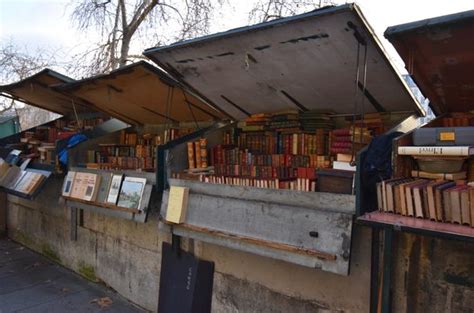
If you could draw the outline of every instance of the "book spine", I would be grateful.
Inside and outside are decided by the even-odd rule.
[[[398,154],[401,155],[426,156],[466,156],[470,155],[470,147],[465,146],[453,147],[429,146],[399,146],[398,149]]]
[[[188,142],[187,145],[188,161],[188,165],[189,169],[193,169],[195,168],[194,155],[194,143],[192,142]]]

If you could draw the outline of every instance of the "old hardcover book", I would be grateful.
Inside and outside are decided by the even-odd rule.
[[[202,138],[199,140],[200,146],[201,165],[202,168],[206,168],[208,167],[207,154],[207,140],[206,138]]]
[[[77,173],[74,171],[69,171],[65,177],[64,182],[62,188],[62,195],[65,196],[69,197],[71,193],[75,175]]]
[[[432,179],[456,180],[465,179],[467,175],[466,172],[446,173],[435,173],[427,172],[416,170],[412,170],[411,173],[412,177],[416,177]]]
[[[460,192],[461,213],[461,222],[463,225],[467,225],[471,226],[472,224],[470,213],[470,204],[469,193],[471,188],[467,186],[467,188],[463,188]]]
[[[196,169],[197,168],[202,168],[201,155],[200,141],[195,141],[197,142],[194,142],[195,162]]]
[[[168,205],[166,215],[166,221],[176,224],[180,224],[185,221],[188,202],[189,192],[189,188],[187,187],[171,186],[169,193]]]
[[[447,147],[443,146],[398,146],[398,154],[401,155],[426,156],[469,156],[474,154],[474,147],[466,146],[451,146]]]
[[[469,206],[470,212],[471,226],[474,227],[474,187],[470,187],[469,190]]]
[[[394,187],[404,182],[406,180],[402,179],[401,180],[391,181],[393,182],[388,182],[385,184],[386,200],[386,211],[389,212],[395,212],[395,201],[396,203],[395,196]]]
[[[434,191],[436,187],[444,184],[448,181],[433,181],[435,182],[430,182],[426,187],[427,195],[427,199],[428,203],[427,204],[428,208],[427,212],[427,216],[430,220],[437,221],[441,221],[441,218],[438,218],[435,203],[435,193]]]
[[[445,217],[444,204],[445,203],[444,196],[444,191],[447,189],[451,188],[456,185],[455,184],[454,182],[447,182],[445,183],[434,187],[435,195],[435,204],[437,220],[440,221],[446,221]]]
[[[450,196],[451,204],[450,202],[451,216],[451,222],[454,223],[460,224],[462,223],[461,212],[461,190],[468,188],[467,186],[457,186],[454,188],[449,191],[448,191]]]
[[[408,216],[415,216],[415,209],[413,201],[413,187],[419,184],[421,184],[425,182],[426,181],[421,179],[419,180],[415,180],[409,183],[404,185],[405,197],[406,211],[403,213]]]
[[[196,167],[194,159],[194,143],[192,142],[188,142],[187,145],[188,163],[189,170],[190,169],[192,169]]]
[[[407,204],[406,200],[405,189],[406,185],[407,185],[413,182],[414,181],[409,181],[411,182],[404,183],[400,185],[399,186],[399,193],[400,213],[401,215],[406,216],[408,212],[407,211]]]
[[[423,205],[425,201],[424,200],[424,190],[426,189],[426,185],[430,182],[428,181],[420,183],[414,186],[412,191],[413,195],[413,201],[415,217],[417,217],[421,218],[425,217],[424,213],[424,209]]]
[[[419,146],[448,146],[457,145],[459,146],[472,144],[474,141],[474,127],[428,127],[426,128],[422,128],[416,129],[413,133],[413,141],[414,145]]]
[[[443,221],[446,222],[452,222],[452,204],[451,193],[455,188],[456,190],[457,186],[453,186],[453,187],[447,189],[442,192],[443,194]]]
[[[378,182],[379,183],[376,183],[377,201],[377,207],[379,211],[383,211],[383,207],[382,190],[382,182]]]
[[[400,181],[404,179],[403,177],[399,178],[394,178],[382,181],[382,210],[386,212],[388,212],[388,204],[389,200],[387,196],[387,184],[396,182]]]

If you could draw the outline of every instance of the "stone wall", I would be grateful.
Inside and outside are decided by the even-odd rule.
[[[161,257],[161,245],[163,240],[170,241],[169,235],[158,232],[157,214],[153,214],[147,223],[141,224],[84,211],[83,224],[78,229],[78,241],[72,241],[70,237],[70,212],[58,198],[62,181],[52,178],[35,201],[28,201],[12,196],[8,196],[8,231],[11,238],[31,248],[44,254],[71,269],[92,280],[102,281],[131,301],[149,310],[156,310],[157,306]],[[183,246],[187,249],[192,248],[198,256],[215,262],[216,268],[213,301],[213,312],[340,312],[364,312],[368,311],[369,295],[368,288],[360,288],[369,284],[370,234],[368,230],[357,230],[351,276],[346,277],[208,244],[185,240]]]
[[[157,309],[162,240],[170,241],[169,235],[158,232],[157,215],[153,213],[146,224],[141,224],[84,211],[83,224],[78,229],[77,241],[70,240],[70,212],[58,198],[63,180],[52,178],[35,201],[28,201],[12,196],[8,196],[8,231],[11,238],[43,254],[90,279],[103,282],[136,304],[152,311]],[[346,277],[204,243],[184,239],[183,248],[192,250],[202,258],[214,261],[216,271],[214,280],[213,313],[242,312],[369,312],[370,260],[370,229],[362,227],[355,227],[351,263],[351,275]],[[407,235],[398,240],[398,256],[396,262],[396,276],[394,280],[394,312],[406,312],[408,307],[417,307],[421,313],[435,301],[440,304],[435,308],[448,308],[453,312],[466,312],[473,307],[473,254],[464,252],[473,246]],[[443,254],[452,249],[455,253],[451,256]],[[419,294],[414,301],[412,293]],[[439,272],[430,274],[435,268]]]

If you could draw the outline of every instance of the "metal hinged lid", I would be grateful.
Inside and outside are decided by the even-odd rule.
[[[96,111],[91,105],[73,98],[50,88],[53,85],[57,84],[74,82],[74,79],[70,78],[50,69],[44,69],[36,74],[14,83],[7,85],[0,86],[0,95],[8,97],[25,103],[37,107],[53,112],[64,115],[71,115],[75,114],[74,109],[78,113]]]
[[[211,107],[200,98],[186,90],[175,80],[158,68],[144,61],[140,61],[115,70],[108,74],[103,74],[73,82],[56,86],[53,88],[88,102],[93,103],[102,111],[128,123],[136,125],[170,123],[188,121],[204,121],[228,118],[225,114]]]
[[[390,27],[385,31],[385,37],[393,44],[404,61],[407,69],[425,96],[429,98],[433,110],[438,114],[449,112],[463,112],[474,110],[474,10],[463,12],[419,21]]]
[[[357,6],[353,4],[326,8],[300,15],[233,30],[166,46],[148,49],[143,53],[181,81],[185,83],[234,118],[240,119],[254,113],[277,111],[290,108],[304,111],[312,109],[326,109],[341,113],[354,113],[355,99],[354,101],[358,50],[360,44],[359,66],[362,72],[363,64],[364,47],[367,46],[367,79],[364,106],[364,112],[389,111],[410,111],[425,114],[423,110],[414,98],[404,81],[394,68],[375,35]],[[360,77],[359,84],[359,98],[362,90]]]

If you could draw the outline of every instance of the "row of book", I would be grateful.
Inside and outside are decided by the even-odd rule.
[[[315,133],[295,132],[291,133],[285,132],[243,132],[238,135],[237,140],[237,147],[247,149],[253,153],[272,154],[304,154],[302,155],[317,154],[321,155],[325,154],[325,131],[319,128]],[[225,142],[229,140],[224,140]]]
[[[299,178],[288,180],[284,180],[276,178],[269,179],[255,178],[233,177],[214,175],[200,175],[200,181],[203,182],[217,184],[225,184],[241,186],[247,186],[260,188],[281,189],[286,189],[293,190],[310,192],[311,191],[316,191],[316,182],[314,179],[304,178]]]
[[[329,147],[330,145],[330,154],[354,154],[356,153],[365,146],[371,142],[372,136],[370,132],[367,128],[351,127],[347,128],[338,129],[331,131],[329,136],[330,140]]]
[[[289,167],[300,167],[325,168],[330,166],[330,161],[327,156],[314,154],[308,155],[278,154],[256,154],[252,153],[247,149],[244,150],[221,145],[216,145],[211,150],[211,164],[216,165],[231,165],[254,166],[265,166],[280,167],[284,166]]]
[[[86,162],[86,168],[104,169],[125,170],[154,171],[156,167],[156,158],[148,157],[109,157],[100,159],[100,162]]]
[[[117,144],[99,144],[99,150],[88,150],[87,156],[88,158],[88,162],[99,162],[103,159],[109,157],[156,157],[156,147],[149,145],[135,145],[133,146]]]
[[[208,167],[207,148],[207,138],[202,138],[194,142],[187,142],[188,166],[189,169],[193,169],[197,168],[199,169]]]
[[[120,207],[141,210],[141,203],[146,184],[146,178],[142,178],[126,176],[122,174],[102,173],[92,173],[69,171],[66,175],[62,189],[62,196],[70,198],[77,199],[89,202],[95,202],[119,206]]]
[[[217,164],[213,166],[214,170],[214,174],[220,176],[231,177],[254,178],[259,178],[266,179],[270,178],[289,179],[303,178],[316,179],[316,173],[317,169],[309,167],[298,167],[296,168],[283,166],[279,167],[265,166],[252,166],[230,165]]]
[[[474,187],[467,184],[463,181],[421,179],[410,177],[401,177],[383,181],[377,184],[377,197],[379,210],[383,212],[387,212],[399,214],[406,216],[429,219],[438,222],[453,223],[474,226]]]

